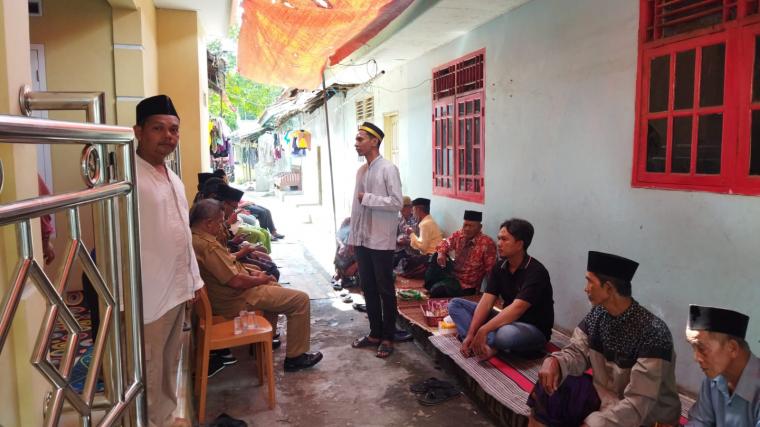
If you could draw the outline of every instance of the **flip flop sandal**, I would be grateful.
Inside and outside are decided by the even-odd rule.
[[[351,306],[356,310],[362,312],[366,312],[366,305],[364,304],[359,303],[355,303]]]
[[[440,380],[434,377],[425,380],[411,385],[409,388],[411,392],[418,394],[424,394],[433,389],[438,388],[454,388],[453,384],[449,382]]]
[[[390,346],[386,344],[380,344],[377,349],[376,357],[381,358],[386,358],[393,354],[394,348],[393,346]]]
[[[423,396],[417,399],[420,404],[427,406],[431,406],[440,404],[444,402],[460,395],[461,393],[460,391],[454,388],[434,388],[429,391]]]
[[[378,346],[379,342],[380,341],[372,341],[368,336],[364,336],[362,337],[357,339],[351,344],[352,348],[359,348],[374,347]]]
[[[332,285],[332,287],[334,290],[339,291],[343,289],[342,284],[339,282],[334,282]]]
[[[342,298],[342,302],[347,303],[352,303],[353,301],[352,297],[350,295],[346,295],[346,296]]]
[[[347,289],[343,289],[339,294],[341,297],[345,297],[345,296],[349,295],[349,291]]]

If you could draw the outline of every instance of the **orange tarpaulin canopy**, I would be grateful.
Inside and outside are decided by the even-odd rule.
[[[243,19],[238,46],[238,70],[240,74],[261,83],[305,89],[314,89],[320,85],[322,72],[330,59],[333,63],[337,63],[373,37],[406,8],[413,0],[245,0]]]

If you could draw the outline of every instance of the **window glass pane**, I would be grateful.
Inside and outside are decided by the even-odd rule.
[[[471,101],[467,101],[465,105],[466,105],[466,114],[472,114],[473,110],[473,104]]]
[[[474,184],[474,191],[479,193],[481,191],[480,186],[480,179],[475,179]]]
[[[452,104],[451,106],[451,104],[447,104],[446,107],[446,113],[447,115],[451,115]]]
[[[696,173],[701,174],[720,174],[720,168],[722,137],[722,114],[710,114],[699,117],[697,143]]]
[[[459,103],[459,115],[464,115],[464,110],[465,106],[464,103]]]
[[[701,79],[700,90],[700,106],[714,106],[723,104],[723,97],[725,58],[725,44],[719,44],[718,45],[708,46],[702,49]]]
[[[671,172],[676,173],[690,173],[691,149],[692,121],[692,116],[686,117],[675,117],[673,123],[673,140],[672,138],[673,147],[671,157]]]
[[[666,145],[667,141],[667,119],[662,119],[649,120],[648,124],[646,161],[646,170],[649,172],[665,172]]]
[[[750,162],[749,175],[760,175],[760,110],[752,110],[752,116],[750,156]]]
[[[440,175],[442,172],[442,154],[440,150],[436,150],[435,152],[436,160],[436,167],[435,174]]]
[[[459,185],[458,189],[461,191],[465,190],[464,189],[465,183],[464,181],[466,180],[460,178],[458,181],[459,181]]]
[[[459,174],[464,174],[464,164],[465,166],[464,157],[464,150],[458,150],[459,154],[458,162],[458,170]]]
[[[472,162],[472,119],[467,119],[466,122],[465,147],[466,167],[466,174],[472,174],[473,165]]]
[[[650,79],[649,110],[651,112],[667,111],[668,101],[669,71],[670,56],[666,55],[658,57],[652,59],[650,67]]]
[[[458,126],[457,141],[458,147],[461,147],[464,141],[463,142],[464,134],[464,120],[462,119],[463,120],[458,120]]]
[[[480,150],[476,148],[476,149],[473,150],[474,168],[474,174],[476,175],[480,175]],[[758,158],[760,158],[760,155],[758,155]]]
[[[475,116],[474,121],[474,125],[473,130],[474,134],[473,145],[475,146],[479,146],[480,142],[480,131],[481,133],[480,118]]]
[[[453,146],[453,131],[452,133],[453,127],[453,119],[449,118],[448,120],[447,118],[448,125],[447,138],[448,136],[447,142],[447,146]]]
[[[435,145],[436,147],[440,147],[441,143],[441,122],[439,121],[435,121]]]
[[[654,120],[650,120],[647,130],[647,172],[665,172],[665,147],[667,143],[668,119],[658,119]]]
[[[752,101],[760,101],[760,36],[755,37],[755,47],[754,62],[753,73],[752,96]]]
[[[480,113],[481,107],[481,103],[480,99],[476,99],[474,102],[474,111],[476,114]]]
[[[687,51],[678,53],[676,57],[674,109],[678,109],[691,108],[693,105],[694,83],[695,59],[696,54],[694,49]]]
[[[445,123],[446,122],[442,122],[440,127],[441,129],[441,136],[440,138],[442,147],[444,144],[445,146],[448,136],[447,127]]]

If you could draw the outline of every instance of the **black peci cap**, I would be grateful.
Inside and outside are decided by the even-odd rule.
[[[157,95],[155,96],[143,99],[136,107],[136,118],[137,124],[142,124],[150,115],[172,115],[180,119],[170,97],[166,95]]]
[[[694,305],[690,305],[689,310],[688,328],[692,330],[702,330],[727,334],[738,338],[745,339],[749,321],[749,317],[741,313],[732,310],[714,307]]]
[[[384,136],[384,132],[380,128],[373,124],[369,122],[363,122],[358,128],[359,130],[363,130],[368,133],[376,137],[381,141],[383,140]]]
[[[465,210],[464,213],[464,220],[471,221],[482,222],[482,212],[469,210]]]
[[[624,280],[630,282],[632,279],[639,265],[639,263],[617,255],[594,251],[588,251],[587,271],[600,274],[618,279]]]
[[[431,200],[426,198],[417,198],[412,201],[412,206],[425,206],[429,208],[431,203]]]
[[[215,199],[222,201],[234,202],[238,202],[243,198],[244,192],[240,190],[236,189],[225,184],[222,184],[217,187],[215,194]]]

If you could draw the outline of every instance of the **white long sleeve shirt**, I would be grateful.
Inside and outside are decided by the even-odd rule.
[[[146,161],[136,156],[137,189],[139,212],[141,273],[144,323],[154,322],[174,307],[193,298],[194,292],[203,286],[192,244],[192,237],[189,225],[189,213],[183,185],[178,176],[167,167],[167,174],[162,174]]]
[[[398,219],[398,213],[403,204],[399,171],[393,163],[379,156],[368,165],[364,164],[357,171],[356,181],[351,216],[351,228],[348,243],[355,246],[361,246],[376,250],[394,250],[396,246]],[[365,193],[360,203],[358,197],[358,193]]]

